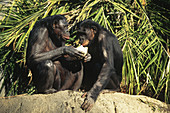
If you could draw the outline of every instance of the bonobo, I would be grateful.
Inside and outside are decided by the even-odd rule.
[[[80,43],[84,46],[88,46],[88,53],[91,54],[91,61],[84,63],[84,74],[83,79],[82,86],[88,92],[83,95],[82,97],[86,97],[84,102],[81,107],[86,111],[90,110],[95,102],[100,92],[104,89],[108,89],[116,91],[120,90],[119,89],[122,77],[123,53],[122,55],[122,53],[121,48],[117,39],[116,36],[104,28],[102,27],[97,23],[91,20],[85,20],[79,24],[79,28],[77,31],[77,37],[80,41]]]
[[[30,68],[32,73],[33,78],[33,82],[39,94],[40,93],[53,93],[60,90],[70,89],[73,90],[77,90],[80,86],[82,81],[83,75],[83,70],[82,63],[78,60],[84,58],[83,54],[74,48],[70,46],[65,46],[65,43],[67,39],[69,39],[70,34],[68,31],[68,25],[65,17],[61,15],[53,15],[55,16],[50,16],[43,19],[42,19],[35,24],[30,34],[28,42],[27,53],[27,58],[26,56],[27,64],[28,68]],[[64,57],[69,55],[69,58]]]

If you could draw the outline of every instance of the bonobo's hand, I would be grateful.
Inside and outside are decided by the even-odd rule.
[[[89,111],[89,109],[90,111],[93,106],[95,102],[95,98],[94,100],[91,96],[91,94],[90,94],[86,92],[86,93],[83,94],[82,98],[86,97],[83,104],[81,106],[82,109],[86,111],[85,112]]]
[[[88,52],[84,59],[84,62],[87,62],[91,60],[91,56]]]
[[[64,55],[68,55],[72,57],[77,57],[79,59],[83,59],[85,57],[82,52],[78,51],[78,50],[71,46],[67,46],[63,47],[63,53]]]

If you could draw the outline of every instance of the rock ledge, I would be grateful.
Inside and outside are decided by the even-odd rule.
[[[81,98],[82,92],[75,92],[67,90],[68,91],[62,91],[52,94],[43,94],[27,95],[23,96],[23,95],[13,97],[5,98],[0,97],[0,113],[85,113],[80,107],[83,102],[84,98]],[[121,93],[113,92],[106,92],[108,93],[100,94],[100,95],[91,111],[88,112],[91,113],[166,113],[170,112],[170,105],[162,102],[158,100],[145,96],[137,95],[139,96],[130,95]]]

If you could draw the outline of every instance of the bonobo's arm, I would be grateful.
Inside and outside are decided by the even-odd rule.
[[[70,46],[65,46],[58,48],[50,51],[41,53],[37,53],[33,55],[32,55],[31,59],[32,59],[37,62],[40,62],[44,60],[55,60],[65,54],[67,54],[71,56],[84,57],[83,54],[84,53],[81,53],[74,48]]]
[[[53,49],[53,50],[48,51],[45,49],[49,49],[48,46],[49,45],[54,47],[55,48],[55,46],[51,40],[48,35],[48,30],[45,28],[40,28],[37,33],[32,33],[31,37],[30,41],[29,46],[33,46],[29,48],[29,52],[30,50],[31,52],[28,58],[28,62],[32,63],[44,61],[42,60],[55,60],[59,57],[65,54],[67,54],[71,56],[74,56],[81,57],[84,55],[78,51],[74,48],[70,46],[68,46],[58,47],[57,49]]]
[[[97,98],[100,92],[101,91],[105,88],[109,81],[112,74],[115,72],[114,65],[113,56],[114,58],[112,47],[113,49],[113,45],[110,43],[113,41],[109,41],[103,40],[102,44],[101,42],[102,50],[101,50],[102,52],[104,57],[102,58],[101,59],[105,61],[103,65],[97,80],[93,86],[87,94],[86,92],[83,96],[83,97],[86,96],[86,98],[83,104],[82,103],[82,107],[85,111],[89,111],[93,106],[93,105]]]

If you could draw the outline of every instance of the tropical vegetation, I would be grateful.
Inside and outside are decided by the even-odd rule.
[[[25,62],[27,43],[30,33],[36,21],[37,21],[48,16],[60,14],[65,16],[69,24],[69,29],[77,23],[85,19],[91,19],[97,22],[102,26],[109,30],[117,36],[123,51],[124,58],[123,71],[123,77],[121,85],[121,92],[125,93],[138,95],[142,94],[159,99],[167,103],[170,103],[170,41],[170,24],[169,20],[170,14],[170,1],[168,0],[94,0],[11,0],[5,0],[7,2],[1,1],[0,8],[1,21],[0,22],[0,72],[1,70],[0,79],[0,89],[1,95],[4,91],[4,96],[16,95],[25,93],[30,94],[34,93],[35,89],[32,83],[32,76],[30,75]]]

